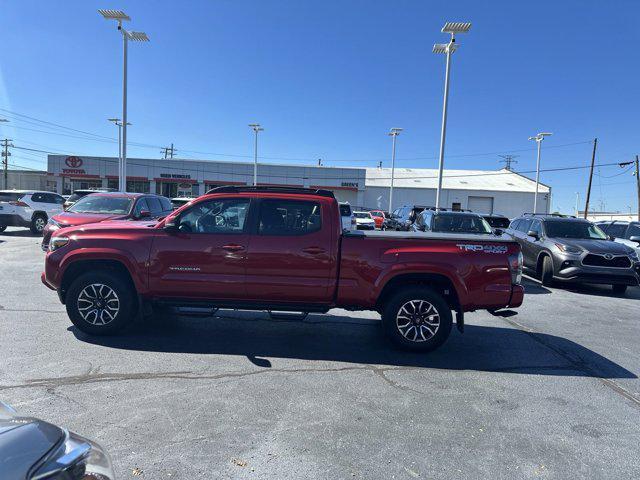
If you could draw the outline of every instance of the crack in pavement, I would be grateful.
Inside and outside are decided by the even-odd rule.
[[[314,373],[360,371],[367,371],[376,370],[376,366],[351,366],[347,367],[319,368],[284,369],[276,369],[272,368],[243,372],[232,372],[213,375],[200,375],[190,371],[158,372],[124,373],[103,373],[89,372],[85,374],[62,377],[39,378],[28,380],[21,384],[11,385],[0,385],[0,391],[13,389],[43,387],[48,389],[62,386],[120,381],[166,379],[201,380],[215,380],[231,378],[240,378],[269,373]],[[383,370],[409,370],[397,367]],[[419,368],[411,368],[416,371]]]
[[[575,370],[583,372],[586,376],[596,378],[605,386],[626,399],[633,403],[635,407],[640,408],[640,397],[625,388],[609,378],[605,378],[581,358],[577,357],[546,340],[540,336],[538,331],[509,318],[501,317],[500,318],[528,336],[538,343],[551,350],[571,364],[575,366]]]

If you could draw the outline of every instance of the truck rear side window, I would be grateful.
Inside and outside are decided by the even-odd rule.
[[[288,200],[264,200],[261,205],[258,232],[261,235],[278,235],[282,236],[293,235],[303,235],[315,232],[321,230],[321,208],[319,203],[315,202]]]

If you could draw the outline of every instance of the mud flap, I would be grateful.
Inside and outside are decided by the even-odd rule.
[[[464,312],[461,310],[456,310],[456,324],[457,328],[460,333],[464,333]]]

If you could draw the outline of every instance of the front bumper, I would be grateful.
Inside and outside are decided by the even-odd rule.
[[[640,263],[636,263],[630,268],[620,268],[598,267],[579,265],[570,265],[562,268],[563,263],[560,270],[556,271],[554,275],[554,279],[562,282],[573,283],[606,284],[604,285],[622,285],[635,286],[640,284]]]

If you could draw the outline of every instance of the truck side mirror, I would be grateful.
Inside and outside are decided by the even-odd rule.
[[[178,224],[176,222],[176,218],[175,217],[171,218],[168,218],[163,227],[163,230],[170,234],[177,233],[179,230]]]
[[[538,233],[534,231],[531,230],[527,232],[527,235],[536,239],[537,241],[540,238]]]
[[[631,236],[629,239],[629,240],[637,243],[640,244],[640,236]]]
[[[494,230],[494,234],[497,236],[499,236],[503,235],[504,231],[503,229],[499,228],[495,228]]]
[[[151,213],[149,210],[143,209],[136,215],[136,217],[134,218],[139,219],[147,218],[151,217]]]

